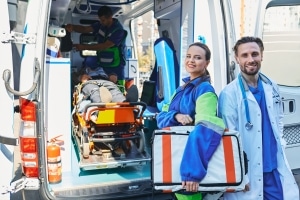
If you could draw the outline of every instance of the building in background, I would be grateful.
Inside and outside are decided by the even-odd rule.
[[[151,11],[146,13],[142,16],[133,21],[134,27],[136,31],[137,34],[135,39],[137,48],[137,56],[139,67],[139,84],[141,89],[143,85],[144,81],[149,79],[151,73],[153,69],[155,62],[154,48],[153,47],[155,42],[159,35],[158,32],[156,20],[154,17],[153,11]]]
[[[139,69],[139,83],[142,88],[143,81],[148,80],[154,66],[155,62],[155,57],[154,50],[153,46],[155,41],[159,36],[156,20],[152,11],[146,13],[142,16],[132,21],[132,23],[136,32],[135,44],[138,50],[136,57],[138,61]],[[256,27],[256,22],[259,16],[259,11],[262,5],[265,5],[268,0],[232,0],[231,3],[233,8],[236,12],[233,13],[234,22],[236,29],[235,28],[237,38],[244,36],[250,35],[254,35]],[[300,11],[298,10],[290,10],[290,12],[283,12],[279,19],[272,19],[267,14],[265,17],[271,20],[278,20],[278,26],[268,28],[275,29],[279,29],[283,26],[298,27],[300,26],[300,20],[298,24],[288,24],[292,21],[294,22],[296,20],[289,20],[292,18],[296,18],[300,19]],[[204,30],[199,31],[202,33]],[[291,13],[288,16],[287,13]]]

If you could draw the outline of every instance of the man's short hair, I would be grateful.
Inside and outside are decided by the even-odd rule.
[[[238,53],[238,48],[241,44],[250,43],[248,42],[253,42],[257,43],[257,44],[259,47],[262,53],[264,50],[264,45],[261,39],[257,37],[247,36],[243,36],[245,37],[240,38],[236,43],[233,48],[233,50],[235,53],[236,56]]]
[[[98,11],[98,16],[101,17],[103,16],[108,17],[112,17],[113,15],[111,8],[107,6],[103,6],[99,8]]]

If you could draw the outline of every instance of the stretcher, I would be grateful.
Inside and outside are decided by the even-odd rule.
[[[76,107],[72,115],[73,121],[73,138],[75,138],[77,148],[80,155],[79,164],[80,168],[84,170],[102,169],[132,166],[143,165],[150,161],[150,157],[145,150],[145,138],[143,128],[143,113],[147,106],[142,102],[119,102],[117,103],[90,103],[85,106],[83,112],[76,112]]]

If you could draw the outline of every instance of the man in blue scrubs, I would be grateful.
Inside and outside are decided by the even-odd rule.
[[[234,51],[236,60],[240,67],[240,73],[237,78],[226,86],[221,92],[219,97],[218,106],[219,117],[222,117],[226,125],[229,130],[236,130],[240,132],[244,151],[247,155],[248,163],[248,172],[244,180],[246,186],[244,191],[233,193],[224,193],[224,200],[280,200],[299,199],[299,191],[293,175],[288,165],[284,150],[285,141],[283,139],[283,110],[281,97],[280,97],[277,84],[261,73],[260,72],[261,64],[263,57],[264,46],[261,38],[251,37],[244,37],[237,41],[233,49]]]
[[[70,32],[74,31],[80,33],[93,33],[97,38],[97,44],[73,44],[74,48],[79,51],[84,50],[93,50],[97,51],[97,62],[96,64],[103,68],[106,74],[110,74],[113,73],[117,74],[118,80],[118,85],[121,85],[120,89],[124,91],[125,79],[124,75],[125,59],[125,40],[127,33],[123,28],[119,21],[113,17],[113,13],[111,9],[106,6],[99,7],[98,14],[99,21],[89,26],[87,26],[68,24],[65,26],[66,30]]]

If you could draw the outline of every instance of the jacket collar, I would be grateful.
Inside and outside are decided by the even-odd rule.
[[[272,85],[272,81],[271,83],[270,79],[267,78],[264,74],[260,73],[259,74],[259,79],[263,81],[264,83]],[[240,74],[241,76],[242,81],[245,91],[249,91],[249,87],[242,75],[243,74]]]

